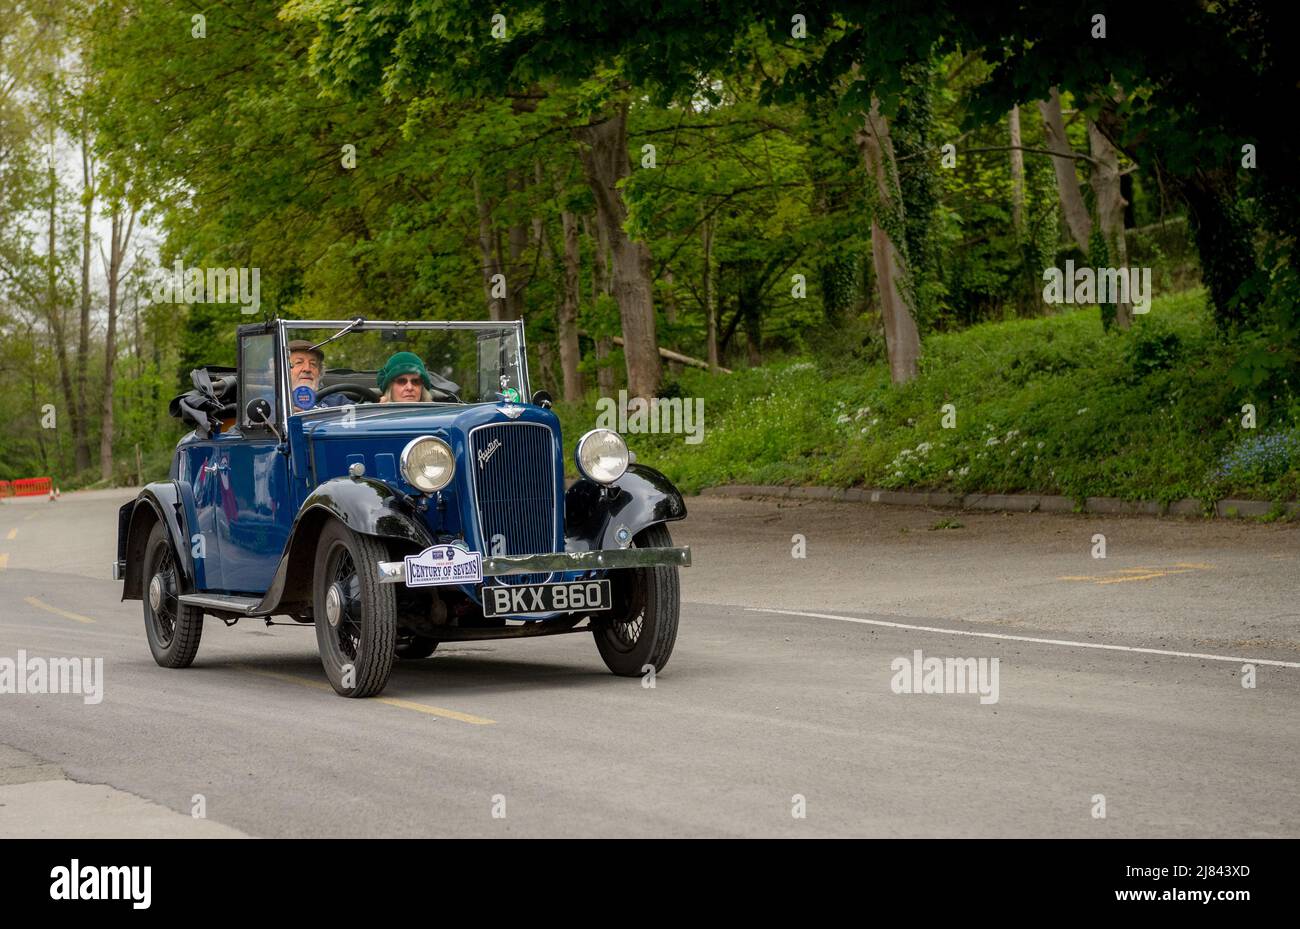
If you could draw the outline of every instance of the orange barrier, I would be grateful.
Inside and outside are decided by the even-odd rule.
[[[0,498],[8,497],[13,495],[13,490],[10,481],[0,480]]]
[[[31,496],[49,494],[52,489],[52,479],[48,477],[21,479],[12,482],[12,496]]]

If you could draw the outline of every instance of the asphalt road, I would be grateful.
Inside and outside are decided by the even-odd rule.
[[[81,695],[0,694],[0,835],[503,836],[1300,836],[1300,527],[1066,516],[961,514],[962,528],[929,531],[944,514],[902,508],[694,499],[674,541],[694,546],[695,566],[683,572],[683,612],[676,652],[653,686],[608,675],[588,636],[442,646],[431,660],[398,664],[382,700],[346,700],[328,690],[310,629],[208,621],[196,665],[180,672],[160,669],[149,656],[138,602],[120,603],[120,585],[109,580],[117,507],[131,492],[99,492],[0,505],[0,656],[102,657],[103,700],[89,705]],[[892,662],[922,657],[998,659],[997,702],[983,702],[977,693],[895,694]],[[1108,536],[1107,559],[1090,555],[1097,532]],[[1255,687],[1242,686],[1245,662],[1254,664]]]

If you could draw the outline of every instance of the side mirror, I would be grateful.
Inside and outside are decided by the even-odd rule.
[[[537,390],[532,397],[532,404],[549,409],[553,404],[553,400],[549,392],[542,390]]]
[[[258,425],[264,425],[274,433],[279,441],[283,442],[283,438],[272,421],[272,407],[265,398],[257,398],[250,401],[245,407],[245,417],[248,422]]]
[[[246,420],[251,423],[269,425],[272,411],[269,402],[263,398],[257,398],[249,402],[246,407],[245,414]]]

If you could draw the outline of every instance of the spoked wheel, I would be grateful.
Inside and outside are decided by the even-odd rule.
[[[596,621],[594,634],[597,647],[609,670],[619,676],[641,676],[650,666],[656,674],[665,667],[674,647],[680,612],[679,568],[668,566],[623,570],[615,581],[626,585],[621,596],[617,596],[614,614]],[[634,538],[633,547],[672,547],[671,535],[666,527],[661,524],[646,528]]]
[[[398,635],[395,653],[397,658],[406,660],[428,658],[435,650],[439,641],[431,637],[416,634]]]
[[[314,618],[320,655],[325,672],[336,692],[347,697],[368,697],[380,693],[386,685],[394,658],[396,639],[396,597],[392,587],[379,583],[378,563],[388,558],[386,550],[375,540],[355,533],[339,522],[329,522],[320,534],[316,554],[313,591]]]
[[[203,612],[197,608],[181,604],[178,599],[180,591],[180,577],[175,553],[163,525],[160,521],[154,525],[147,543],[142,582],[144,587],[143,608],[147,639],[155,661],[163,668],[187,668],[196,656],[202,634]]]

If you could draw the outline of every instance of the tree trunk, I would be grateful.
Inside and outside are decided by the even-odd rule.
[[[1015,231],[1018,235],[1023,231],[1024,185],[1024,154],[1022,148],[1019,106],[1013,106],[1009,113],[1010,164],[1012,185],[1012,223]]]
[[[617,184],[630,174],[626,128],[628,104],[621,103],[611,118],[579,128],[574,132],[581,143],[580,154],[587,180],[595,199],[597,221],[611,245],[613,294],[619,307],[624,341],[629,397],[649,400],[657,394],[662,376],[652,295],[652,257],[645,243],[631,241],[623,227],[628,212]]]
[[[492,297],[493,278],[501,272],[494,240],[494,234],[492,218],[493,201],[482,194],[480,178],[477,173],[474,178],[474,191],[478,217],[478,239],[480,251],[485,300],[489,320],[500,320],[505,318],[505,300]]]
[[[140,326],[139,293],[137,289],[132,295],[132,326],[133,330],[132,351],[136,361],[135,376],[138,381],[143,377],[144,363],[144,358]],[[137,252],[137,262],[140,256]]]
[[[42,406],[39,391],[36,354],[34,350],[28,368],[30,379],[32,409],[39,412]],[[45,428],[40,428],[36,430],[37,441],[40,453],[43,473],[51,473],[49,458],[46,447]],[[28,323],[27,340],[28,344],[34,347],[37,343],[37,339],[30,323]]]
[[[899,198],[896,165],[887,119],[879,113],[879,102],[873,97],[871,110],[865,117],[863,128],[856,133],[856,141],[868,172],[875,181],[875,207],[871,230],[873,263],[878,286],[892,383],[899,384],[909,382],[917,376],[920,353],[919,333],[915,322],[913,304],[909,291],[906,262],[900,246],[882,224],[881,219],[900,237],[904,228],[904,207]]]
[[[525,255],[527,250],[528,228],[523,222],[516,220],[510,223],[507,231],[508,253],[507,273],[508,277],[506,314],[508,319],[523,319],[525,315],[524,292],[527,270]],[[526,178],[521,171],[510,168],[507,172],[507,188],[510,193],[522,194],[527,190]]]
[[[547,340],[539,340],[536,345],[540,378],[536,378],[542,388],[553,396],[558,392],[553,361],[555,353],[553,344]]]
[[[577,218],[572,212],[562,211],[564,287],[562,300],[557,320],[558,344],[562,372],[564,401],[571,403],[581,401],[583,394],[583,387],[580,369],[581,355],[578,333],[578,313],[580,298],[580,256]]]
[[[124,227],[121,205],[116,205],[112,213],[110,251],[106,266],[108,297],[108,315],[105,348],[105,371],[100,450],[101,479],[107,481],[113,475],[113,394],[116,353],[116,327],[119,292],[122,276],[122,264],[131,235],[136,211],[132,208]]]
[[[1231,300],[1243,283],[1256,272],[1257,264],[1253,242],[1254,229],[1237,202],[1234,177],[1228,169],[1211,172],[1199,171],[1178,184],[1178,189],[1188,204],[1189,221],[1202,267],[1202,275],[1215,309],[1216,323],[1226,331],[1246,321],[1243,305],[1232,306]]]
[[[1052,159],[1057,181],[1058,193],[1065,221],[1071,236],[1084,255],[1088,254],[1092,229],[1091,218],[1082,196],[1075,166],[1075,154],[1068,141],[1065,131],[1058,89],[1053,86],[1049,99],[1038,103],[1045,129],[1046,147],[1055,154]]]
[[[611,282],[607,257],[608,248],[605,235],[598,222],[594,224],[597,228],[593,231],[584,218],[589,237],[592,241],[593,259],[592,287],[593,297],[593,305],[598,305],[600,294],[611,294]],[[614,372],[607,362],[613,346],[612,338],[603,335],[595,338],[595,344],[597,363],[597,384],[599,397],[613,397],[616,389]]]
[[[51,140],[51,151],[49,167],[48,244],[47,265],[47,320],[53,339],[64,403],[64,411],[76,420],[75,396],[68,367],[67,348],[62,309],[59,305],[59,297],[57,283],[57,263],[58,257],[56,228],[58,184],[53,155],[53,140]]]
[[[664,296],[665,320],[671,326],[675,326],[677,322],[677,304],[675,286],[675,276],[672,267],[665,267],[662,276],[665,285]],[[673,360],[669,360],[668,367],[671,374],[679,377],[683,368],[682,364]]]
[[[1117,151],[1093,122],[1088,123],[1089,142],[1092,158],[1090,180],[1096,204],[1098,226],[1106,246],[1109,267],[1127,270],[1127,258],[1124,228],[1125,202],[1122,196]],[[1132,322],[1132,302],[1115,299],[1116,325],[1122,329],[1130,329]]]
[[[706,338],[707,360],[710,371],[716,373],[720,365],[718,343],[717,318],[714,289],[714,278],[712,272],[713,230],[714,221],[712,217],[708,217],[702,222],[703,268],[702,290],[706,323]]]
[[[91,267],[91,236],[94,198],[93,171],[90,160],[88,136],[83,112],[81,147],[83,177],[82,202],[83,206],[80,307],[80,325],[77,358],[77,404],[74,421],[75,468],[79,472],[90,467],[91,462],[88,433],[89,404],[87,398],[87,382],[89,366],[89,330],[91,303],[90,271]]]
[[[745,328],[747,355],[747,360],[750,367],[755,368],[761,366],[762,362],[761,345],[761,327],[760,318],[756,308],[752,303],[746,305],[742,311]]]

